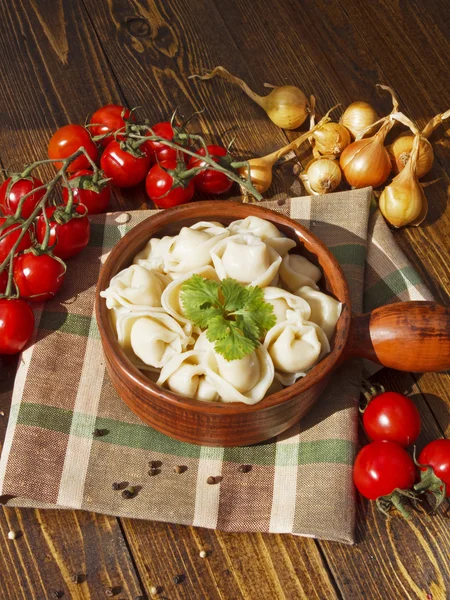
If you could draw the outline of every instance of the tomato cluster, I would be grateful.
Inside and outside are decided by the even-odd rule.
[[[428,490],[434,493],[439,503],[444,496],[450,497],[450,440],[436,440],[428,444],[421,452],[416,463],[405,448],[415,443],[420,433],[421,423],[419,412],[411,399],[401,394],[393,392],[383,392],[372,399],[364,411],[363,418],[364,429],[371,442],[362,448],[356,457],[353,474],[355,486],[364,497],[376,501],[380,508],[389,508],[392,504],[408,515],[401,507],[405,498],[414,498],[417,494]],[[422,482],[416,484],[417,473],[421,474]]]
[[[144,181],[148,196],[159,208],[167,208],[190,201],[196,190],[209,195],[223,194],[229,191],[233,183],[226,173],[233,173],[231,156],[225,148],[215,145],[206,146],[201,138],[187,134],[184,127],[172,121],[164,121],[149,127],[136,122],[133,112],[120,105],[105,105],[94,112],[88,125],[68,124],[58,129],[51,138],[48,147],[48,155],[58,170],[54,180],[45,184],[31,172],[44,161],[38,161],[19,175],[11,175],[0,187],[0,354],[12,354],[21,351],[29,341],[33,330],[33,313],[28,303],[45,301],[55,296],[63,282],[66,270],[64,261],[78,254],[88,244],[90,229],[88,215],[104,212],[108,206],[111,194],[111,186],[122,188],[132,187]],[[57,180],[63,180],[62,203],[47,196],[47,192]],[[194,150],[196,140],[200,140],[200,149]],[[183,149],[190,151],[190,157]]]

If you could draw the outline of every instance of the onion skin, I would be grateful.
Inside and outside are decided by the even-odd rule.
[[[312,192],[320,195],[332,192],[339,186],[342,176],[341,170],[337,162],[329,158],[319,158],[314,160],[307,166],[305,176],[302,178],[305,183],[307,181]]]
[[[348,183],[355,188],[361,188],[369,186],[377,187],[383,184],[388,177],[391,171],[391,162],[389,154],[383,143],[375,140],[375,138],[367,138],[354,142],[346,147],[340,157],[340,166]]]
[[[397,174],[405,167],[410,157],[414,140],[414,135],[402,134],[391,144],[387,148],[391,158],[393,172]],[[421,136],[419,144],[418,156],[416,168],[416,174],[419,179],[425,175],[431,170],[434,160],[434,152],[431,144],[426,138]]]
[[[248,161],[250,166],[250,175],[252,183],[256,190],[261,194],[268,190],[268,189],[272,183],[273,175],[273,162],[270,160],[266,160],[266,156],[261,158],[255,158]],[[242,177],[247,178],[248,176],[248,171],[247,167],[241,167],[238,171]]]
[[[292,130],[297,128],[303,124],[309,113],[309,103],[307,98],[303,92],[296,86],[286,86],[276,87],[265,97],[261,97],[259,103],[266,112],[268,116],[274,124],[283,129]]]
[[[362,101],[358,101],[349,105],[341,117],[339,122],[345,127],[347,128],[351,135],[352,139],[362,134],[364,130],[371,126],[378,120],[378,116],[374,108],[368,103]]]
[[[350,133],[342,124],[331,122],[326,124],[314,133],[313,137],[315,141],[315,149],[321,154],[338,156],[350,143],[351,139]]]

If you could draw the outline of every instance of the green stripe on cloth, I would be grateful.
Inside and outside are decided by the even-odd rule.
[[[340,264],[346,264],[362,266],[364,265],[366,256],[366,249],[364,245],[358,244],[346,244],[333,247],[329,247],[332,253]]]
[[[42,314],[39,326],[42,329],[50,331],[59,331],[65,333],[77,335],[85,337],[91,336],[97,339],[100,337],[95,320],[88,316],[59,312],[44,311]]]
[[[299,442],[298,447],[298,456],[294,461],[291,453],[285,452],[278,455],[276,460],[276,445],[266,443],[250,447],[228,448],[224,451],[223,461],[239,464],[245,462],[249,464],[269,466],[289,466],[297,464],[331,463],[352,464],[354,456],[354,444],[348,440],[331,439],[306,442]],[[128,423],[106,418],[96,418],[95,427],[108,432],[95,441],[144,450],[153,450],[157,448],[160,453],[188,458],[200,458],[201,446],[179,442],[162,434],[143,424]],[[94,428],[86,428],[86,421],[91,422],[91,415],[85,415],[60,408],[23,402],[20,406],[17,422],[22,425],[37,427],[63,433],[87,437],[92,435]],[[77,427],[70,427],[74,418]]]
[[[412,287],[423,284],[422,280],[416,270],[411,265],[385,276],[384,280],[382,279],[365,291],[365,310],[370,311],[384,304],[390,303],[398,296]]]
[[[91,223],[89,246],[103,248],[107,249],[111,248],[121,239],[121,235],[117,225],[113,224],[97,223]]]

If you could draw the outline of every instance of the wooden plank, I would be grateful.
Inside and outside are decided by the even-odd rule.
[[[260,598],[268,598],[280,600],[303,599],[336,599],[340,597],[336,592],[326,570],[323,560],[313,540],[287,535],[227,533],[197,528],[126,519],[121,520],[135,558],[142,582],[148,592],[151,586],[161,587],[161,594],[170,598],[196,600],[200,598],[207,600],[234,600]],[[187,576],[182,584],[176,585],[172,579],[177,573]],[[206,559],[199,556],[201,549],[207,552]]]

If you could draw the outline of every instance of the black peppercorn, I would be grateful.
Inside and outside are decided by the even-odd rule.
[[[188,467],[183,465],[178,465],[174,467],[174,473],[179,474],[181,474],[187,471]]]
[[[174,576],[173,580],[176,585],[183,583],[185,579],[185,575],[181,574],[177,574],[179,575]]]
[[[153,467],[148,471],[148,475],[151,476],[155,476],[161,473],[161,470],[158,468],[153,468]]]
[[[162,462],[159,460],[153,460],[149,462],[149,467],[153,468],[154,469],[158,469],[162,466]]]
[[[238,472],[243,473],[247,473],[251,471],[252,470],[252,466],[251,465],[243,464],[238,467]]]
[[[82,574],[78,573],[76,573],[72,575],[71,580],[73,583],[78,584],[82,583],[83,578]]]
[[[119,483],[115,482],[113,483],[112,484],[112,490],[116,491],[121,489],[119,488],[121,487]]]
[[[114,595],[114,591],[112,587],[109,587],[105,589],[105,595],[108,597],[113,597]]]
[[[129,487],[122,491],[122,496],[124,499],[128,499],[132,498],[135,494],[136,491],[134,487],[133,486],[129,486]]]

